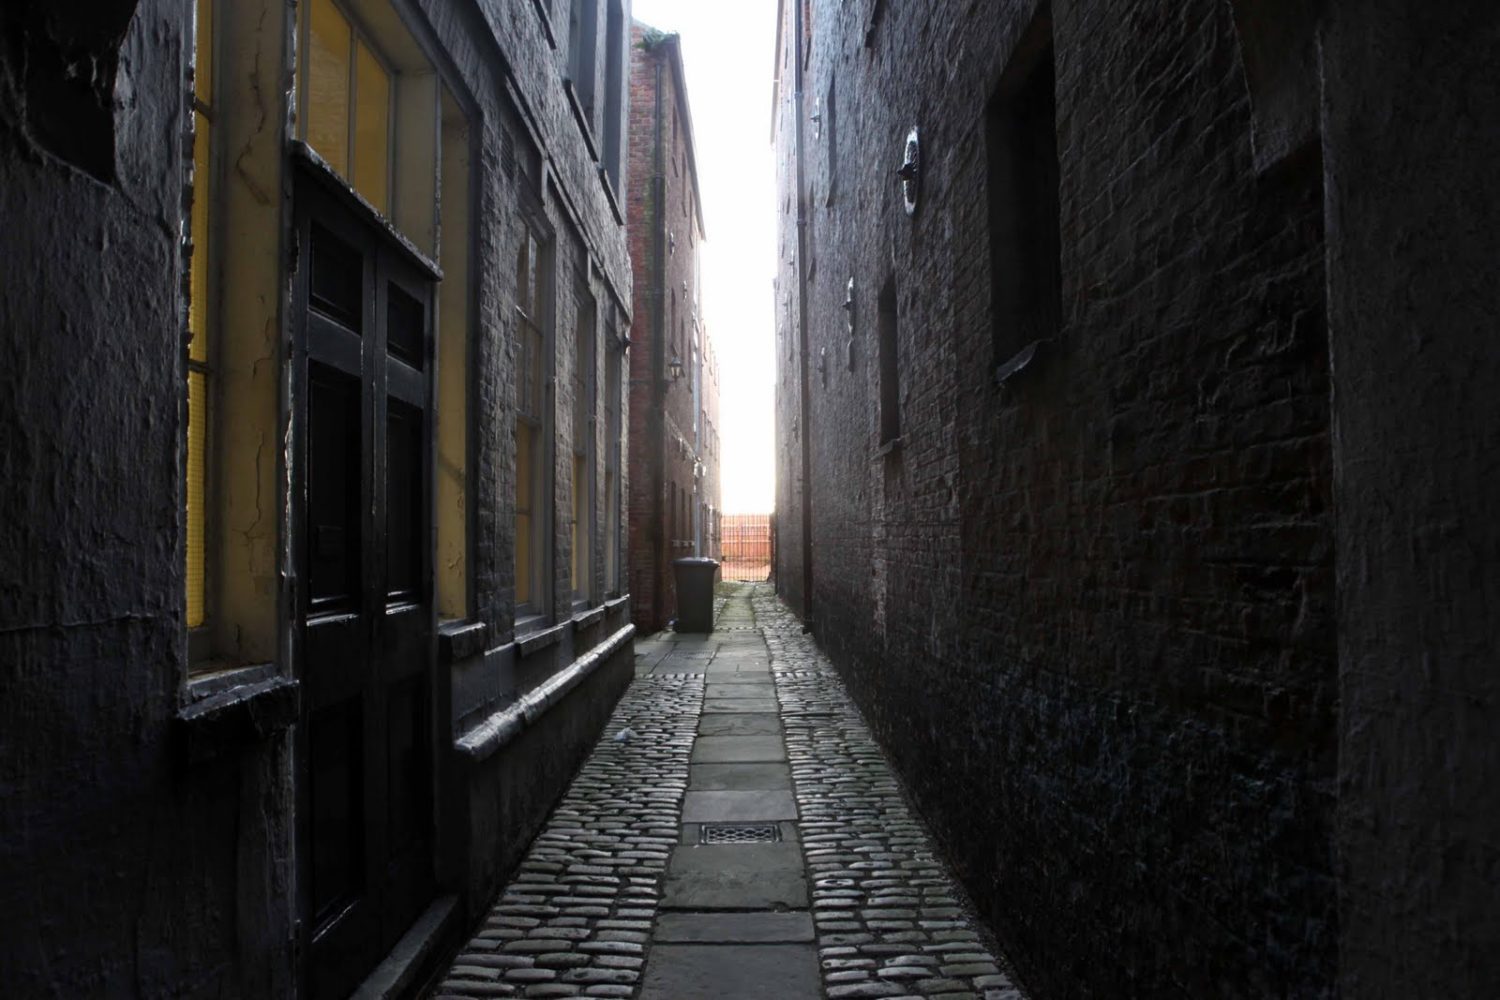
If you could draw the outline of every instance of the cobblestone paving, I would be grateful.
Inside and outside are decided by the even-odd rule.
[[[729,997],[802,1000],[880,997],[1023,1000],[973,921],[881,752],[827,660],[766,584],[720,591],[713,637],[660,634],[637,642],[637,674],[600,741],[518,871],[432,996],[441,1000],[493,997],[642,997],[688,1000]],[[768,847],[698,847],[694,824],[683,825],[685,791],[698,788],[701,810],[714,808],[702,789],[737,774],[759,808],[775,808],[774,772],[787,764],[710,764],[689,770],[701,720],[714,720],[710,743],[764,746],[765,733],[783,734],[753,760],[788,761],[797,821],[781,825],[800,846],[801,864],[776,861],[759,877],[752,856]],[[789,876],[797,903],[752,902]],[[628,726],[630,739],[613,738]]]
[[[1023,995],[1004,971],[959,902],[957,890],[905,801],[889,765],[828,661],[767,586],[757,585],[752,598],[756,619],[769,647],[798,808],[825,991],[828,998],[927,997],[1021,1000]]]
[[[601,740],[474,938],[464,947],[433,996],[437,998],[526,997],[631,997],[636,992],[661,893],[661,882],[672,847],[677,843],[683,798],[704,688],[702,674],[638,677],[621,700]],[[633,733],[625,742],[614,739],[627,726]]]

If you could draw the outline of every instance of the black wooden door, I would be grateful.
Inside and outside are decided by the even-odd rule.
[[[430,482],[433,282],[410,253],[310,176],[298,183],[294,299],[298,362],[294,379],[296,544],[299,552],[298,648],[303,704],[300,750],[299,873],[309,990],[316,997],[345,996],[367,974],[419,914],[432,895],[433,814],[431,486]]]

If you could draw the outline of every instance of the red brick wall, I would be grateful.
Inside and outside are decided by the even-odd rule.
[[[637,625],[646,632],[659,630],[676,614],[672,559],[693,554],[694,463],[698,452],[695,437],[691,366],[698,279],[698,253],[702,241],[695,176],[691,159],[690,130],[683,115],[673,48],[679,43],[675,36],[657,37],[647,49],[648,28],[637,21],[633,29],[627,218],[635,278],[634,319],[631,332],[629,549],[632,605]],[[652,200],[657,175],[655,160],[658,66],[661,80],[662,216],[657,216]],[[654,228],[664,217],[663,274],[654,274]],[[684,377],[672,380],[666,366],[675,355],[683,364]],[[658,309],[663,342],[655,341]]]

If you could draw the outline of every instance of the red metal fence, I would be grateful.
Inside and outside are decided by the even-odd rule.
[[[771,565],[771,539],[770,514],[750,514],[726,515],[721,518],[721,547],[722,579],[726,581],[762,581],[769,578]]]

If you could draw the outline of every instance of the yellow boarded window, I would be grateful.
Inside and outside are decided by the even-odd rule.
[[[213,108],[214,0],[197,0],[195,36],[193,185],[190,225],[188,328],[188,381],[185,504],[186,620],[190,629],[202,626],[207,619],[206,566],[207,451],[210,347],[209,340],[209,251]]]
[[[367,45],[356,42],[355,79],[356,109],[354,119],[354,147],[353,180],[355,188],[384,214],[389,214],[391,77]]]
[[[386,64],[333,0],[306,0],[303,24],[304,53],[299,66],[300,135],[336,172],[350,180],[356,190],[383,214],[390,214],[393,77]]]
[[[349,145],[353,36],[350,24],[331,0],[310,0],[304,34],[305,49],[303,85],[301,89],[303,113],[303,137],[335,170],[347,177],[349,170]]]

